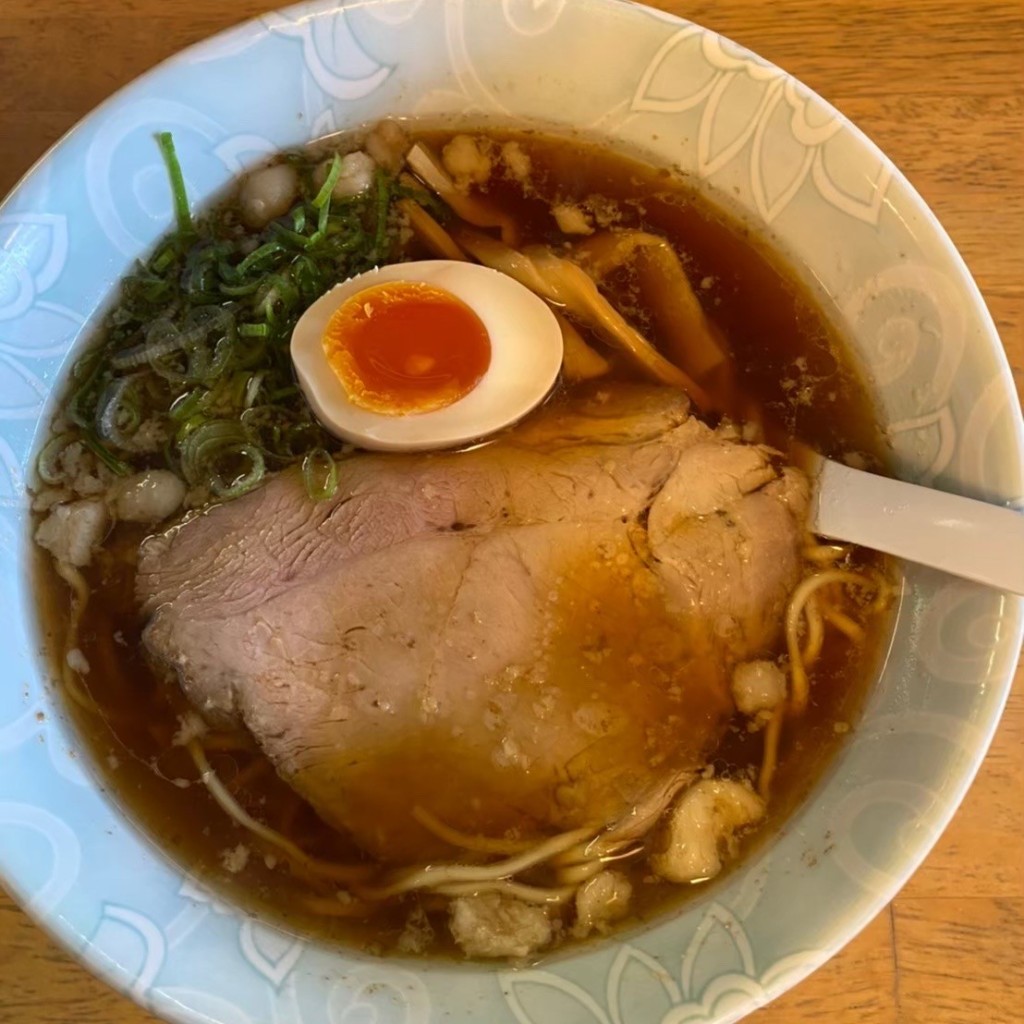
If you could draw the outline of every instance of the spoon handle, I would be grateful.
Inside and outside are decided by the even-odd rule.
[[[1009,508],[871,474],[819,456],[816,468],[816,497],[812,507],[812,530],[825,537],[855,543],[1006,591],[1024,596],[1024,515]]]

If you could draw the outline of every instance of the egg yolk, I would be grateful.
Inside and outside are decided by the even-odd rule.
[[[322,340],[326,359],[354,404],[377,413],[396,415],[427,412],[445,407],[464,397],[477,385],[491,363],[490,337],[481,319],[468,305],[447,290],[417,282],[390,282],[369,287],[346,300],[329,318]]]

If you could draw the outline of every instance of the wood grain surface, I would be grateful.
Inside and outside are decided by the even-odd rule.
[[[965,3],[959,0],[661,0],[657,5],[724,33],[795,74],[858,123],[902,168],[945,225],[977,280],[1001,333],[1020,393],[1024,372],[1024,0]],[[848,947],[805,983],[747,1019],[759,1024],[1014,1024],[1024,1019],[1024,677],[1019,669],[1017,685],[988,758],[962,808],[930,857],[899,897]],[[270,6],[267,0],[0,0],[0,194],[4,194],[52,142],[110,93],[174,51]],[[0,1024],[139,1024],[152,1018],[93,978],[54,945],[0,892]]]

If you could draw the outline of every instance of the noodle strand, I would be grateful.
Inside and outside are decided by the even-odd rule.
[[[535,845],[535,841],[494,838],[461,832],[445,824],[423,807],[417,806],[412,811],[413,818],[437,837],[453,846],[476,852],[506,855],[522,852],[530,849]]]
[[[824,640],[824,622],[817,592],[809,594],[806,602],[804,612],[807,625],[807,642],[802,652],[802,658],[805,666],[813,665],[820,655]]]
[[[380,887],[361,887],[357,894],[366,899],[381,900],[418,889],[433,889],[438,886],[462,883],[476,883],[502,880],[545,861],[585,839],[594,835],[594,828],[583,828],[560,834],[538,844],[530,850],[511,858],[488,865],[445,864],[424,866],[413,871],[391,883]]]
[[[773,713],[768,725],[765,730],[762,766],[758,781],[758,792],[762,799],[767,802],[770,794],[771,784],[777,765],[780,740],[782,728],[785,716],[785,702],[780,702]]]
[[[805,560],[819,565],[830,566],[844,559],[849,553],[848,549],[841,545],[823,544],[810,544],[804,547],[802,554]]]
[[[825,620],[846,635],[852,642],[857,643],[863,641],[865,634],[863,627],[848,615],[839,609],[832,607],[826,607],[822,612]]]
[[[799,632],[801,617],[806,611],[808,601],[819,589],[833,583],[851,584],[866,589],[879,586],[878,582],[865,574],[843,569],[829,569],[808,576],[794,590],[786,610],[785,625],[786,641],[790,662],[791,690],[790,699],[794,712],[801,714],[806,707],[809,695],[808,676],[800,645]]]
[[[559,882],[565,885],[578,886],[602,871],[605,867],[600,859],[595,859],[561,867],[557,870],[556,875]]]
[[[241,826],[283,852],[288,859],[312,875],[336,881],[350,882],[364,878],[371,869],[363,865],[349,865],[322,861],[305,853],[302,849],[286,837],[253,818],[244,810],[227,789],[212,769],[200,743],[195,738],[186,745],[199,771],[202,781],[221,808]]]

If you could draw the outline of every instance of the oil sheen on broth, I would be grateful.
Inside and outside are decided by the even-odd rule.
[[[807,441],[826,454],[884,465],[884,451],[866,389],[821,307],[763,241],[672,174],[580,142],[531,133],[489,132],[493,140],[515,139],[533,164],[528,189],[511,177],[493,177],[486,195],[523,225],[524,241],[559,244],[566,239],[552,224],[551,204],[598,203],[617,228],[640,228],[667,238],[680,255],[706,311],[729,345],[744,398],[762,412],[767,441],[785,452],[792,439]],[[425,893],[384,904],[368,919],[326,916],[301,909],[310,889],[227,817],[199,782],[189,751],[173,742],[189,706],[178,688],[159,680],[141,651],[142,620],[134,596],[135,555],[147,528],[121,522],[85,574],[92,591],[77,644],[91,667],[86,682],[99,716],[67,703],[103,785],[182,867],[231,899],[290,927],[379,953],[408,952],[402,942],[410,912],[419,906],[434,923],[430,955],[454,952],[440,919],[445,901]],[[814,783],[857,717],[865,689],[874,673],[886,625],[884,616],[874,617],[861,644],[831,633],[814,668],[809,710],[784,736],[765,823],[741,840],[742,851],[729,868],[777,829]],[[547,666],[569,690],[626,677],[636,657],[669,668],[677,656],[671,622],[659,606],[625,601],[581,567],[563,581],[561,641]],[[326,824],[280,778],[254,744],[218,749],[216,739],[206,747],[210,765],[244,808],[290,837],[311,855],[334,862],[366,859],[348,838]],[[643,862],[626,860],[619,868],[633,883],[633,902],[624,926],[655,917],[692,892],[692,888],[653,881]],[[725,776],[760,763],[763,733],[751,732],[738,714],[714,752],[712,767]],[[38,567],[46,648],[57,657],[67,596],[48,559],[40,556]],[[611,302],[657,345],[661,324],[639,303],[635,280],[628,271],[618,271],[604,283]],[[590,608],[620,609],[621,636],[596,638],[590,634]],[[601,386],[611,389],[638,376],[634,369],[616,360]],[[586,656],[599,640],[610,655],[598,671]],[[452,133],[429,132],[419,137],[439,152]],[[882,564],[873,555],[857,551],[854,564],[862,569]],[[552,402],[571,397],[575,385],[563,384]],[[430,258],[411,241],[406,257]],[[422,770],[411,756],[408,771]]]

